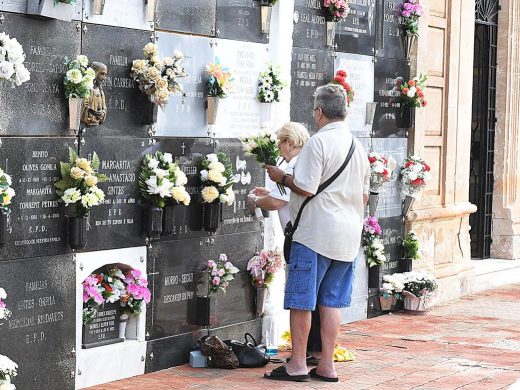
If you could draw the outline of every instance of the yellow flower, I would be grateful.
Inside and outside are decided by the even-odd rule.
[[[216,187],[212,186],[207,186],[209,187],[204,187],[202,191],[202,196],[205,203],[211,203],[216,200],[219,196],[219,192]]]
[[[222,163],[217,161],[218,162],[211,162],[208,166],[209,170],[216,170],[219,172],[223,172],[225,171],[225,167]]]
[[[159,70],[154,67],[148,67],[147,70],[147,76],[153,80],[156,81],[160,79],[161,75],[159,71]]]
[[[156,83],[157,87],[160,89],[162,89],[167,88],[168,84],[168,81],[164,78],[160,78]]]
[[[72,167],[70,172],[70,176],[74,179],[80,179],[84,176],[85,172],[81,169],[77,167]]]
[[[146,60],[134,60],[133,63],[132,67],[132,71],[135,72],[141,73],[142,71],[145,67],[147,63]]]
[[[98,182],[98,178],[92,175],[89,175],[85,177],[85,183],[90,187],[96,186],[96,185]]]
[[[185,205],[189,205],[191,198],[189,194],[187,192],[184,187],[172,187],[171,193],[173,199],[180,203],[182,203]]]
[[[6,194],[6,195],[3,196],[3,202],[0,204],[3,206],[9,205],[11,202],[12,197]]]
[[[90,164],[87,159],[83,158],[78,158],[76,161],[76,166],[84,170],[85,170],[90,167]]]
[[[215,169],[208,171],[208,179],[216,183],[221,183],[223,178],[223,177],[222,173]]]
[[[147,56],[153,57],[153,56],[157,54],[157,46],[153,43],[150,43],[146,44],[143,50],[144,54]]]
[[[169,95],[169,91],[166,89],[160,89],[155,93],[155,97],[158,102],[161,103],[165,103],[168,101]]]

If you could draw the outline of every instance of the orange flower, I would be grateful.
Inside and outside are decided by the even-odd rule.
[[[408,84],[410,87],[414,87],[416,84],[417,83],[413,80],[409,80]]]

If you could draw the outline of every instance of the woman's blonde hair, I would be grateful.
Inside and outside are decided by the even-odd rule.
[[[295,147],[302,148],[307,141],[310,137],[309,133],[306,128],[301,123],[293,122],[288,122],[283,125],[276,133],[279,141],[291,141]]]

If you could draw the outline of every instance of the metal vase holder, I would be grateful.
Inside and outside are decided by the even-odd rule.
[[[77,133],[80,128],[80,123],[83,100],[83,98],[69,97],[68,104],[69,102],[69,129]]]
[[[374,265],[376,266],[369,267],[368,272],[369,272],[368,285],[369,288],[380,288],[382,281],[383,273],[382,266],[380,265]]]
[[[152,240],[159,240],[162,232],[163,220],[163,209],[159,207],[150,207],[145,210],[145,230],[148,236]]]
[[[70,247],[74,250],[80,249],[84,249],[87,244],[87,219],[86,215],[81,217],[73,217],[69,218],[69,243]]]
[[[371,192],[369,195],[369,215],[372,217],[374,217],[376,213],[379,199],[379,193]]]
[[[92,13],[95,15],[103,15],[104,11],[105,4],[105,0],[93,0],[92,9]]]
[[[334,47],[335,36],[336,28],[336,22],[332,21],[326,21],[326,46],[329,47]]]
[[[410,62],[412,50],[416,40],[417,36],[418,35],[410,34],[407,31],[406,33],[402,35],[403,41],[404,50],[405,58]]]
[[[265,4],[260,4],[261,20],[261,32],[264,34],[268,34],[270,30],[270,23],[271,19],[272,9],[273,6],[269,3],[263,3]]]
[[[218,111],[219,98],[217,97],[208,96],[207,105],[207,121],[209,125],[213,125],[216,124],[217,117]]]
[[[152,23],[156,22],[155,21],[155,15],[159,0],[146,0],[146,21]]]
[[[266,300],[267,288],[265,287],[257,287],[256,290],[256,313],[257,317],[262,317],[264,313],[265,301]]]
[[[404,216],[406,216],[411,208],[415,201],[415,197],[408,195],[407,194],[404,200],[403,199],[402,214]]]
[[[216,232],[219,226],[220,219],[221,215],[221,203],[217,201],[212,203],[204,203],[203,212],[204,213],[203,218],[204,229],[208,232],[212,233]]]
[[[0,248],[4,246],[6,242],[7,238],[8,226],[8,215],[5,211],[1,210],[0,211]]]

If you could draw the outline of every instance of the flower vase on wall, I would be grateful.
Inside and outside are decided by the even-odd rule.
[[[403,199],[402,215],[405,216],[406,216],[414,203],[416,198],[412,196],[408,195],[406,195],[404,201]]]
[[[84,249],[87,244],[87,216],[81,216],[77,217],[69,217],[69,243],[70,247],[74,250],[80,249]]]
[[[329,47],[334,47],[335,36],[336,28],[336,22],[332,21],[326,21],[326,46]]]
[[[75,133],[79,132],[83,99],[74,97],[69,97],[68,101],[69,105],[69,129],[74,131]]]
[[[211,325],[211,308],[213,299],[209,296],[196,296],[196,324],[202,326],[207,326]]]
[[[264,309],[267,291],[267,288],[263,287],[257,287],[256,290],[256,313],[257,317],[262,317],[264,313]]]
[[[269,125],[271,121],[271,113],[272,103],[261,102],[260,105],[260,124],[263,128],[264,127]]]
[[[164,207],[163,212],[163,216],[162,235],[167,236],[173,235],[175,227],[175,219],[176,209],[179,205],[175,203],[173,204],[169,204]]]
[[[1,210],[0,211],[0,248],[4,246],[6,242],[7,238],[8,224],[8,215],[5,211]]]
[[[382,278],[382,266],[380,265],[376,265],[368,268],[368,273],[369,271],[368,287],[371,288],[378,288],[381,286]]]
[[[217,202],[211,203],[204,203],[203,212],[204,213],[203,218],[204,229],[208,232],[212,233],[216,232],[219,226],[220,217],[221,211],[221,203]]]
[[[126,332],[127,324],[129,319],[129,315],[127,314],[122,314],[120,315],[119,334],[119,338],[126,339]]]
[[[374,217],[376,213],[379,199],[379,193],[374,192],[370,192],[369,196],[369,200],[368,205],[369,203],[369,215],[372,217]]]
[[[162,232],[163,220],[163,209],[159,207],[150,207],[145,210],[145,230],[149,238],[153,240],[159,240]]]
[[[105,4],[105,0],[93,0],[92,11],[93,14],[96,15],[103,15],[104,11]]]
[[[410,62],[411,56],[411,55],[413,48],[417,35],[413,34],[408,33],[410,32],[406,32],[402,35],[404,50],[404,54],[406,59]]]
[[[218,111],[219,98],[217,97],[212,96],[208,96],[207,105],[207,121],[209,125],[213,125],[216,124],[217,117]]]
[[[270,30],[270,23],[271,19],[272,9],[273,5],[268,2],[262,2],[260,3],[261,23],[261,32],[264,34],[268,34]]]
[[[415,107],[411,107],[405,104],[401,104],[401,107],[397,109],[396,116],[396,127],[401,128],[407,129],[415,127]]]

